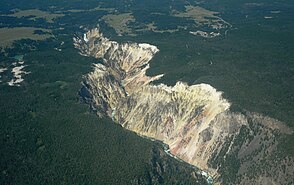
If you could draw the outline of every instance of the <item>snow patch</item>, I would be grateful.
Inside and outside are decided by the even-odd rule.
[[[192,35],[200,36],[206,38],[212,38],[222,35],[220,33],[212,32],[208,32],[197,30],[199,31],[194,32],[190,31],[189,33],[194,34]]]
[[[13,79],[12,79],[8,82],[6,83],[10,86],[20,86],[20,83],[24,81],[23,76],[23,75],[30,74],[30,72],[28,72],[24,71],[24,68],[28,65],[23,65],[24,63],[24,61],[20,61],[18,62],[14,62],[13,65],[14,66],[11,71],[11,72],[13,75]],[[19,65],[21,66],[18,66]]]

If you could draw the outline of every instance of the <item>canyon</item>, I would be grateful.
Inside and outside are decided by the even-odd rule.
[[[80,93],[84,99],[100,117],[110,117],[121,126],[138,134],[161,141],[169,146],[170,153],[178,158],[207,172],[214,180],[216,184],[289,184],[294,183],[291,177],[294,172],[294,162],[291,156],[283,155],[278,148],[283,139],[288,135],[293,134],[293,130],[278,120],[257,113],[244,110],[239,112],[230,110],[231,102],[222,97],[222,92],[218,91],[209,84],[200,84],[190,85],[179,81],[173,86],[168,86],[164,84],[155,85],[151,83],[161,78],[163,74],[155,76],[147,76],[146,72],[150,67],[149,63],[159,50],[156,46],[145,43],[141,44],[128,42],[120,43],[109,40],[96,27],[83,35],[83,37],[74,37],[74,45],[79,51],[81,55],[96,58],[98,63],[93,64],[93,71],[84,76],[83,86]]]

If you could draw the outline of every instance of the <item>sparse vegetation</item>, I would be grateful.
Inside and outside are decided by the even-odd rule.
[[[117,33],[117,34],[121,35],[123,34],[134,35],[134,34],[132,30],[128,25],[130,22],[134,22],[135,20],[131,13],[123,13],[121,14],[108,14],[102,17],[102,21],[103,19],[110,27],[114,28]]]
[[[4,48],[7,47],[11,47],[15,41],[23,39],[40,40],[44,40],[49,38],[53,36],[50,34],[51,30],[39,28],[29,27],[16,27],[14,28],[0,28],[0,47]],[[37,34],[36,31],[41,31],[46,33],[43,34]]]
[[[48,23],[53,23],[56,18],[64,16],[64,14],[59,14],[53,13],[42,11],[38,9],[34,9],[24,10],[15,9],[13,13],[11,14],[6,14],[3,16],[10,16],[20,18],[25,17],[31,20],[35,20],[41,18],[41,19],[45,19]]]

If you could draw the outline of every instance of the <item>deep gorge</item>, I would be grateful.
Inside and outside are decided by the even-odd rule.
[[[107,116],[125,128],[141,135],[160,140],[169,146],[171,154],[208,172],[216,182],[226,184],[227,180],[240,184],[260,184],[267,181],[275,182],[279,184],[290,183],[293,172],[293,158],[287,157],[277,158],[276,164],[271,161],[273,157],[279,155],[277,148],[280,141],[285,135],[292,134],[292,130],[283,123],[275,119],[253,112],[230,112],[230,102],[222,97],[222,93],[208,84],[198,84],[190,86],[183,82],[178,82],[173,86],[168,86],[164,84],[155,85],[151,83],[164,75],[159,75],[151,77],[145,74],[149,67],[149,63],[153,57],[160,50],[155,46],[148,44],[126,43],[121,44],[107,39],[97,28],[89,31],[82,37],[74,37],[74,45],[79,50],[81,55],[102,59],[100,63],[93,64],[93,71],[84,76],[83,91],[87,92],[85,98],[100,117]],[[282,168],[288,169],[283,172]]]

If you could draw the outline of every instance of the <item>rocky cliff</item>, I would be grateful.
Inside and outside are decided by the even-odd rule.
[[[249,184],[288,183],[294,183],[290,176],[294,173],[293,158],[281,155],[277,149],[280,141],[288,134],[292,134],[293,131],[282,123],[274,119],[266,117],[256,113],[246,112],[230,112],[230,102],[222,97],[222,93],[208,84],[188,85],[180,81],[174,87],[163,85],[151,85],[152,81],[159,79],[162,75],[151,77],[146,75],[150,60],[159,51],[157,47],[148,44],[126,43],[121,44],[107,39],[97,28],[85,33],[83,38],[74,38],[74,44],[79,50],[82,55],[95,57],[102,62],[93,65],[94,70],[84,77],[83,89],[89,96],[85,97],[97,111],[99,116],[108,116],[125,128],[133,131],[141,135],[150,137],[162,141],[170,147],[171,154],[206,171],[213,176],[217,183]]]

